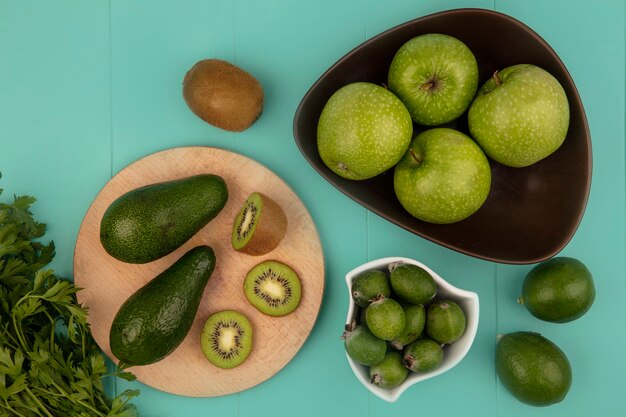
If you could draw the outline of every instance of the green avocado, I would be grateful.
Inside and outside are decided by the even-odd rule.
[[[102,219],[100,227],[100,240],[105,250],[113,257],[124,262],[142,264],[156,260],[174,251],[193,236],[222,210],[228,200],[228,190],[225,182],[221,177],[209,174],[203,174],[171,181],[153,184],[132,190],[115,200],[107,209]]]
[[[536,333],[521,331],[507,334],[501,337],[497,344],[495,362],[497,375],[504,386],[515,398],[524,403],[535,406],[546,406],[560,402],[564,399],[570,388],[572,380],[572,373],[570,364],[568,359],[561,349],[551,341]]]
[[[128,366],[145,365],[159,361],[176,349],[185,338],[192,325],[205,287],[215,267],[215,254],[210,246],[198,246],[185,254],[172,265],[130,296],[123,304],[114,318],[109,336],[111,351],[121,362]]]

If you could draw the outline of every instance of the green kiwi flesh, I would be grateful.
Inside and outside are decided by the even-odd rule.
[[[278,246],[286,233],[287,227],[287,219],[285,214],[281,207],[269,197],[259,192],[253,192],[246,200],[243,206],[234,220],[232,231],[231,240],[232,247],[236,250],[248,254],[257,256],[267,254]]]
[[[231,239],[232,246],[236,250],[240,250],[246,246],[253,236],[257,226],[260,213],[261,199],[259,193],[252,193],[246,200],[234,221]]]
[[[277,261],[265,261],[252,268],[248,273],[244,281],[244,292],[249,302],[262,313],[271,316],[283,316],[288,314],[295,310],[300,303],[301,295],[301,282],[296,272],[289,266]]]
[[[224,369],[228,369],[236,367],[243,363],[248,357],[252,349],[252,327],[247,317],[237,311],[225,310],[213,314],[206,321],[201,334],[201,346],[203,354],[209,362],[218,367]]]

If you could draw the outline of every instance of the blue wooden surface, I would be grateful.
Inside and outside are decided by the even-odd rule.
[[[144,1],[130,0],[58,0],[54,2],[0,0],[0,185],[10,194],[33,194],[39,199],[34,212],[50,226],[48,235],[58,246],[54,269],[71,278],[73,249],[80,222],[92,199],[111,176],[141,156],[174,146],[209,145],[234,150],[260,161],[286,180],[305,202],[318,228],[327,262],[325,299],[316,325],[297,357],[269,381],[242,393],[218,398],[191,399],[159,392],[136,382],[110,384],[111,392],[138,387],[142,393],[135,402],[143,416],[381,416],[423,413],[472,416],[626,416],[625,113],[625,6],[623,0],[586,1],[582,0],[421,0],[357,0],[302,2],[283,0]],[[293,140],[291,128],[294,111],[306,90],[330,64],[361,42],[396,24],[430,13],[460,7],[481,7],[505,12],[528,24],[551,44],[571,72],[585,106],[592,135],[594,171],[590,200],[578,232],[561,254],[580,258],[596,276],[597,300],[587,315],[573,323],[558,325],[537,321],[515,302],[528,266],[505,266],[477,260],[437,246],[392,225],[353,202],[325,182],[302,158]],[[420,259],[454,284],[477,292],[482,305],[477,340],[465,360],[450,372],[413,387],[392,405],[369,394],[350,372],[339,337],[347,309],[347,295],[343,278],[346,272],[369,259],[397,255]],[[496,334],[516,330],[539,331],[559,345],[570,358],[574,377],[571,390],[564,403],[539,409],[520,404],[496,380],[493,359]],[[187,109],[181,97],[181,82],[186,70],[199,58],[221,57],[245,68],[260,80],[267,94],[264,115],[251,129],[237,134],[221,131],[202,122]]]

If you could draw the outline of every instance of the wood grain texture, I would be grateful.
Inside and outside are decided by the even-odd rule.
[[[109,346],[109,330],[114,317],[120,306],[131,294],[168,267],[191,248],[204,243],[211,246],[217,255],[216,268],[205,290],[194,324],[182,344],[169,356],[157,363],[130,369],[141,382],[160,390],[185,396],[208,397],[230,394],[244,390],[265,381],[285,366],[296,354],[310,333],[319,312],[324,289],[324,263],[321,245],[314,223],[299,198],[280,178],[258,163],[241,155],[212,147],[182,147],[155,153],[131,164],[111,179],[96,197],[83,220],[77,239],[74,261],[75,284],[84,289],[78,293],[78,301],[89,308],[89,319],[95,339],[104,352],[115,361]],[[119,196],[140,186],[200,174],[210,173],[222,176],[228,185],[229,197],[227,204],[218,216],[176,251],[156,261],[141,265],[128,264],[116,260],[106,253],[99,240],[100,221],[107,207]],[[276,201],[285,211],[288,221],[287,234],[278,247],[265,256],[249,256],[231,249],[230,239],[233,220],[249,194],[255,191],[261,191]],[[248,303],[243,292],[243,281],[246,274],[255,264],[267,259],[275,259],[288,264],[299,274],[302,284],[302,299],[299,307],[291,314],[278,318],[263,315]],[[253,350],[246,362],[234,369],[222,370],[210,364],[202,354],[199,340],[202,326],[210,314],[225,309],[235,309],[246,315],[253,325]]]

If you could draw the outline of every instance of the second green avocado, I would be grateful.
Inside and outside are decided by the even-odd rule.
[[[142,264],[156,260],[172,252],[186,242],[222,210],[228,200],[228,190],[225,182],[219,175],[203,174],[171,181],[154,184],[132,190],[115,200],[106,211],[100,224],[100,240],[105,250],[113,257],[124,262]]]
[[[181,344],[188,333],[194,321],[204,289],[215,267],[215,254],[211,247],[199,246],[190,250],[171,266],[138,290],[126,300],[117,313],[113,321],[109,336],[111,351],[120,361],[129,366],[150,364],[159,361],[168,355]]]

